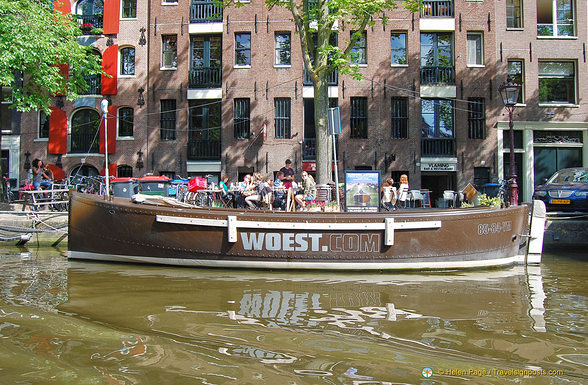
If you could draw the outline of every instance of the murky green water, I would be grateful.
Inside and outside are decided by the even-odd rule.
[[[217,270],[66,261],[58,250],[2,248],[0,256],[0,384],[406,384],[588,384],[588,276],[587,263],[580,254],[545,255],[542,267],[440,274],[358,274]],[[422,374],[423,368],[431,368],[431,378]]]

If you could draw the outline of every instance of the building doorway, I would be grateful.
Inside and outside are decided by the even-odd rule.
[[[443,197],[443,192],[447,190],[456,191],[457,186],[456,181],[456,172],[423,172],[421,175],[421,190],[430,190],[430,198],[433,205],[437,207],[437,200]]]

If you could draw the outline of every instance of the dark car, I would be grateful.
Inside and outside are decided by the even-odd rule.
[[[548,211],[588,211],[588,168],[566,168],[558,171],[548,179],[546,183],[536,187],[533,198],[545,202]]]

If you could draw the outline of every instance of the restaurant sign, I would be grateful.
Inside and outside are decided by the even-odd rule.
[[[421,162],[421,171],[448,171],[453,172],[457,171],[457,163],[451,162],[442,161],[438,162]]]

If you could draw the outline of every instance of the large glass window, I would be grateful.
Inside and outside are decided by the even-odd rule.
[[[468,32],[467,37],[467,64],[470,66],[481,66],[484,64],[483,59],[483,34],[480,32]]]
[[[391,100],[391,137],[395,139],[408,138],[408,97],[393,97]]]
[[[234,134],[235,138],[240,139],[245,139],[250,137],[250,98],[235,98],[234,101]]]
[[[486,128],[485,105],[485,98],[468,98],[468,135],[470,139],[486,139]]]
[[[507,25],[507,28],[522,28],[522,7],[521,0],[506,0]]]
[[[351,97],[350,102],[351,113],[350,124],[351,129],[350,136],[351,138],[366,139],[368,136],[368,101],[367,97]]]
[[[125,47],[120,49],[120,75],[127,76],[135,76],[135,49],[132,47]]]
[[[274,98],[274,108],[275,130],[275,137],[281,139],[289,139],[291,136],[291,98]]]
[[[455,84],[453,53],[453,37],[452,33],[421,33],[421,82],[424,84],[433,84],[437,83]]]
[[[220,142],[221,122],[221,101],[214,99],[200,99],[196,100],[190,100],[190,121],[189,140],[194,141],[215,141]]]
[[[539,103],[570,104],[576,104],[575,87],[576,83],[575,76],[575,63],[570,61],[539,61]]]
[[[404,32],[391,32],[391,65],[407,65],[407,34]]]
[[[575,36],[574,13],[574,0],[537,0],[537,32],[538,36]]]
[[[160,121],[161,127],[160,138],[163,140],[176,140],[176,99],[161,99]]]
[[[118,110],[118,137],[133,137],[134,117],[134,112],[133,108],[127,107],[123,107]]]
[[[275,65],[291,65],[291,37],[290,32],[279,32],[275,34]]]
[[[173,69],[177,68],[177,35],[162,35],[162,68]]]
[[[350,53],[351,55],[351,64],[367,64],[367,34],[365,30],[361,32],[351,32],[351,38],[354,39],[355,43]]]
[[[72,115],[71,126],[71,133],[70,137],[71,141],[71,153],[99,153],[99,137],[98,133],[101,119],[100,115],[96,110],[85,108],[77,111]]]
[[[122,18],[136,18],[136,11],[137,1],[135,0],[122,0]]]
[[[235,66],[251,66],[251,33],[235,33]]]
[[[433,99],[421,99],[421,107],[422,137],[427,138],[448,138],[453,137],[454,122],[453,121],[453,103],[451,100]]]
[[[514,59],[508,61],[508,76],[516,83],[521,85],[521,90],[518,97],[517,103],[523,103],[524,99],[524,89],[525,91],[524,82],[524,63],[522,60]]]

